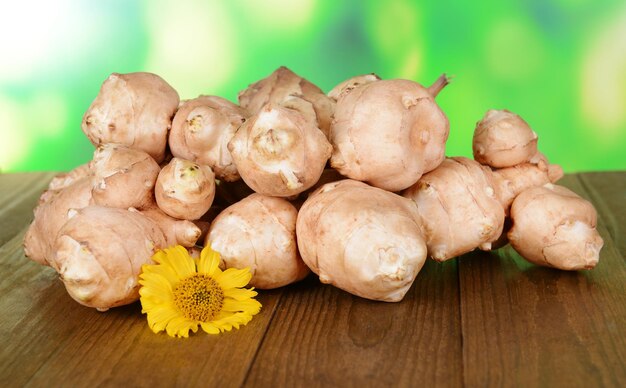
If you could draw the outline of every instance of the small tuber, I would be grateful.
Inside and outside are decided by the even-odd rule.
[[[157,205],[167,214],[178,219],[197,220],[211,207],[215,194],[215,177],[210,167],[174,157],[160,172],[156,181],[155,194]]]
[[[511,209],[512,227],[508,233],[508,238],[513,248],[523,257],[534,264],[568,270],[592,269],[598,262],[600,251],[604,242],[596,230],[597,214],[592,204],[565,187],[551,184],[526,190],[517,196],[513,202]]]
[[[218,179],[229,181],[234,181],[240,178],[231,156],[227,148],[228,143],[244,121],[247,115],[244,109],[225,99],[215,96],[202,96],[186,101],[182,104],[174,117],[169,137],[169,144],[172,154],[176,157],[188,160],[211,167]]]

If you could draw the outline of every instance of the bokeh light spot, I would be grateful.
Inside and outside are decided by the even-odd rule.
[[[388,72],[395,78],[418,79],[422,69],[422,55],[423,49],[422,34],[420,30],[420,14],[415,3],[408,1],[392,1],[390,2],[373,2],[370,7],[369,24],[371,26],[370,35],[376,49],[380,52],[384,62],[392,65]]]
[[[261,1],[255,0],[236,0],[232,2],[238,4],[241,10],[245,10],[250,16],[249,21],[262,26],[264,31],[280,30],[293,32],[293,28],[299,28],[307,25],[315,15],[316,0],[265,0]]]
[[[29,144],[32,144],[29,134],[25,129],[23,125],[23,117],[21,109],[17,104],[0,94],[0,140],[0,168],[0,172],[10,171],[12,169],[28,156],[29,148]]]
[[[485,59],[489,70],[496,76],[503,79],[516,80],[529,78],[541,69],[546,59],[546,50],[544,46],[544,42],[530,23],[519,18],[500,19],[493,25],[486,38]]]
[[[26,118],[30,127],[39,134],[50,137],[60,135],[64,130],[68,124],[68,108],[66,102],[63,97],[52,92],[42,91],[32,98],[26,107],[27,111],[31,112]]]
[[[582,60],[581,75],[581,112],[586,125],[590,132],[602,131],[604,136],[595,137],[610,142],[617,136],[626,124],[626,7],[613,20],[609,20],[593,39]]]
[[[193,98],[201,94],[217,94],[231,81],[231,77],[237,72],[237,56],[238,52],[236,22],[223,8],[221,2],[209,1],[182,1],[176,2],[154,1],[145,1],[145,11],[147,16],[148,36],[148,52],[145,69],[160,75],[177,90],[182,98]]]

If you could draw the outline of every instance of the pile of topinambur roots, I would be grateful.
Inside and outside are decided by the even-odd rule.
[[[434,100],[449,81],[444,74],[428,88],[410,80],[382,80],[374,74],[352,77],[327,93],[283,66],[239,94],[239,106],[218,96],[202,96],[180,102],[178,93],[159,76],[149,73],[111,74],[83,118],[82,130],[96,147],[92,161],[52,180],[40,199],[23,243],[27,257],[56,269],[72,299],[102,311],[138,300],[140,270],[158,249],[180,244],[196,255],[199,246],[209,244],[221,254],[221,267],[251,268],[251,285],[264,290],[295,283],[314,271],[322,281],[364,298],[393,302],[402,300],[428,256],[441,262],[476,249],[488,251],[510,243],[521,256],[535,264],[567,270],[591,269],[596,265],[603,242],[596,229],[596,212],[592,205],[568,189],[554,184],[564,174],[560,167],[551,163],[537,150],[537,135],[521,117],[506,110],[490,110],[477,124],[473,139],[473,159],[444,156],[450,122]]]

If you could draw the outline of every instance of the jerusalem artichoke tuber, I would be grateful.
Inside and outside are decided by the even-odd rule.
[[[244,109],[223,98],[215,96],[201,96],[183,103],[174,117],[169,137],[169,144],[172,154],[176,157],[188,160],[211,167],[218,179],[229,181],[234,181],[240,178],[227,146],[234,134],[244,121],[247,114]]]
[[[240,268],[249,267],[252,274],[251,285],[261,289],[268,289],[280,287],[301,280],[308,274],[309,270],[300,257],[296,243],[296,224],[297,210],[286,199],[265,196],[260,194],[253,194],[239,202],[227,208],[212,222],[205,245],[210,244],[212,248],[220,253],[225,268]]]
[[[332,151],[332,147],[323,134],[309,122],[297,111],[279,106],[268,104],[243,124],[229,143],[228,147],[244,182],[258,193],[271,196],[288,197],[302,192],[315,184],[319,178]]]
[[[151,73],[139,72],[126,74],[113,73],[104,81],[98,95],[84,115],[81,127],[83,131],[94,145],[109,143],[121,143],[145,151],[159,163],[164,159],[167,139],[167,133],[171,126],[172,118],[178,107],[179,101],[178,93],[165,81],[160,77]]]
[[[347,179],[326,184],[310,195],[299,211],[296,229],[299,249],[304,261],[319,277],[321,282],[332,284],[348,292],[365,298],[392,302],[401,301],[426,260],[426,249],[420,225],[420,218],[415,203],[397,195],[357,181]]]
[[[331,142],[334,148],[330,164],[346,177],[367,182],[375,186],[391,191],[403,190],[416,182],[423,174],[436,168],[444,159],[445,145],[449,130],[449,124],[445,115],[433,100],[439,92],[448,82],[444,74],[431,88],[426,88],[417,83],[406,80],[382,80],[361,85],[338,99],[331,128]]]
[[[568,270],[592,269],[598,262],[600,251],[604,242],[596,230],[597,214],[592,204],[568,189],[557,185],[547,184],[541,187],[537,187],[526,190],[517,196],[513,202],[511,209],[512,227],[508,234],[509,242],[517,252],[523,257],[534,264]]]

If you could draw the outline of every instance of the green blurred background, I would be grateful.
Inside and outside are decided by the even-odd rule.
[[[3,5],[0,24],[0,171],[67,170],[91,159],[93,148],[79,128],[83,113],[95,97],[103,80],[112,72],[152,71],[159,74],[178,90],[183,99],[203,94],[217,94],[236,101],[237,92],[284,64],[327,91],[337,83],[353,75],[374,72],[385,78],[409,78],[428,85],[443,71],[454,76],[453,82],[437,99],[452,123],[447,155],[470,155],[473,126],[489,108],[505,108],[522,115],[539,135],[540,149],[568,172],[626,168],[626,24],[626,2],[622,0],[430,1],[242,0],[206,1],[80,1],[76,0],[38,1],[23,0]]]

